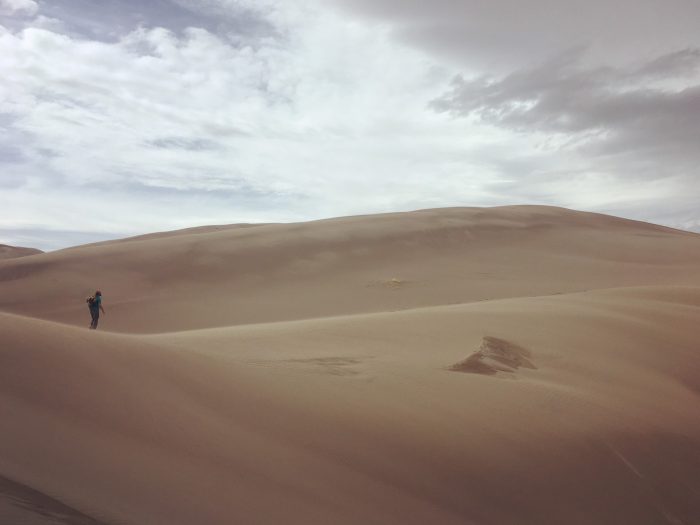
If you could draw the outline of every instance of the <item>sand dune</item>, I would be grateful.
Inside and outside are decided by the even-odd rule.
[[[482,524],[486,525],[599,524],[699,524],[700,518],[700,352],[696,334],[700,321],[700,236],[620,219],[551,208],[516,208],[439,210],[308,223],[192,232],[83,247],[0,263],[0,415],[0,523],[89,523],[114,524]],[[105,331],[86,331],[84,307],[60,307],[62,301],[81,301],[92,285],[106,290]]]
[[[100,333],[9,315],[0,317],[4,342],[0,375],[2,414],[13,423],[0,435],[2,475],[37,489],[105,523],[481,523],[520,524],[563,523],[695,523],[700,515],[700,419],[700,360],[695,333],[700,317],[700,289],[659,288],[595,292],[549,298],[517,299],[401,312],[206,330],[146,337]],[[451,373],[449,366],[478,348],[485,334],[528,347],[535,366],[493,376]]]
[[[157,332],[396,310],[511,297],[553,294],[608,287],[700,283],[700,235],[607,216],[547,207],[519,206],[488,209],[461,208],[336,219],[306,223],[206,230],[80,247],[0,264],[0,310],[83,326],[86,321],[85,297],[99,287],[104,293],[109,312],[103,321],[106,329],[124,332]]]
[[[0,244],[0,260],[17,258],[32,255],[43,253],[42,251],[34,248],[18,247]]]

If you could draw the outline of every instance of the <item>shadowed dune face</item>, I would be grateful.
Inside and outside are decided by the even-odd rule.
[[[65,505],[60,502],[37,491],[7,479],[0,477],[0,523],[11,525],[105,525],[90,517]]]
[[[75,248],[28,259],[0,262],[0,310],[84,326],[87,314],[83,298],[99,287],[104,293],[108,313],[102,320],[105,329],[127,332],[157,332],[404,309],[509,297],[555,294],[598,288],[654,284],[692,284],[700,281],[700,236],[647,224],[604,216],[547,207],[520,206],[488,209],[462,208],[337,219],[299,224],[200,229]]]
[[[697,328],[700,324],[700,236],[637,222],[553,208],[524,206],[489,209],[454,209],[338,219],[301,224],[203,228],[99,244],[0,262],[0,524],[190,525],[195,523],[439,525],[651,525],[700,523],[700,356]],[[86,297],[98,287],[105,292],[104,331],[87,331]]]

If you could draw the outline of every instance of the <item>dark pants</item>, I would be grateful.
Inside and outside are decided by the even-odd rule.
[[[99,312],[99,307],[91,307],[93,306],[89,307],[92,319],[90,327],[90,329],[96,329],[98,325],[100,310]]]

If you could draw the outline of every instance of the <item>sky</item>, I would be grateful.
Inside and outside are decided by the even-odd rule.
[[[300,221],[336,216],[452,206],[553,205],[617,215],[700,232],[700,1],[691,0],[431,0],[0,0],[0,243],[52,249],[118,237],[209,224]]]

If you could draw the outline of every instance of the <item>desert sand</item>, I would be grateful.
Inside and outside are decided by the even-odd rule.
[[[0,244],[0,260],[7,259],[15,258],[38,254],[43,253],[42,251],[37,249],[31,248],[11,246],[10,245]]]
[[[489,525],[596,524],[700,524],[700,235],[629,220],[550,207],[518,206],[485,209],[455,208],[285,224],[216,226],[103,243],[0,261],[0,523],[151,524],[480,524]],[[90,331],[85,296],[101,288],[107,312],[98,331]]]

